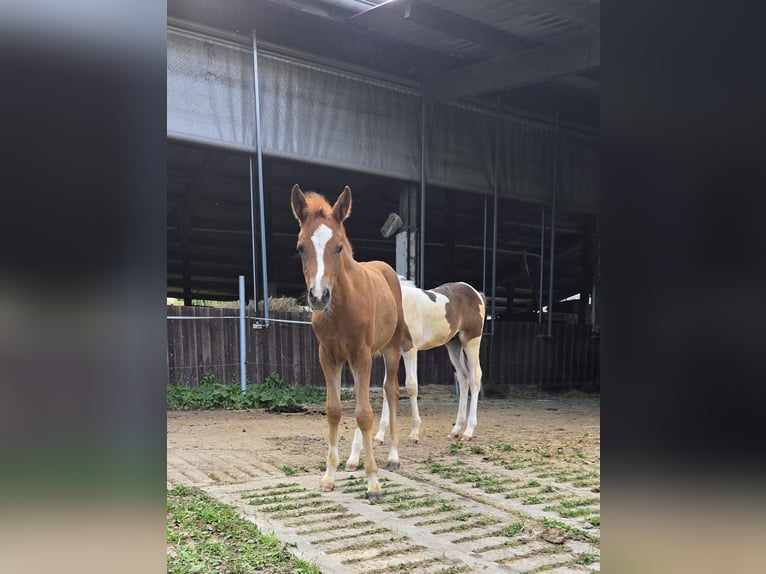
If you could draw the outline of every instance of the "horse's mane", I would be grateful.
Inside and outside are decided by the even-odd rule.
[[[306,191],[304,194],[306,200],[305,215],[307,217],[320,217],[328,220],[332,215],[332,207],[324,196],[314,191]]]
[[[400,275],[398,275],[399,280],[401,285],[405,287],[418,288],[414,281],[408,279]]]
[[[398,275],[398,278],[402,287],[407,288],[419,289],[413,280],[410,280],[404,277],[405,276]],[[477,293],[482,300],[486,307],[487,301],[487,296],[483,292],[479,291],[469,284],[465,283],[467,285]],[[423,291],[429,291],[424,289],[423,289]]]

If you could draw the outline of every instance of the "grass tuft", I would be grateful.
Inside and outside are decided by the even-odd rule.
[[[308,574],[320,574],[317,566],[296,558],[275,537],[261,532],[256,525],[242,518],[230,507],[214,500],[196,489],[178,485],[167,492],[167,573],[172,574],[184,574],[192,572],[249,572],[265,570],[273,574],[303,573]]]
[[[511,524],[502,531],[502,534],[507,537],[512,537],[519,533],[523,531],[525,527],[525,522],[518,521]]]
[[[305,410],[299,405],[325,402],[327,389],[308,386],[289,386],[277,373],[272,372],[262,384],[249,384],[246,393],[242,394],[240,386],[236,384],[223,384],[218,382],[215,376],[209,373],[204,376],[197,387],[169,386],[167,390],[167,410],[188,410],[215,409],[240,410],[262,408],[272,412],[295,412]]]

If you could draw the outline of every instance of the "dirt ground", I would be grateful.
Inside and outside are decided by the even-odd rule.
[[[244,455],[250,452],[255,459],[280,467],[287,466],[316,470],[319,481],[319,465],[325,461],[327,442],[327,424],[323,405],[311,405],[307,413],[274,414],[263,411],[211,411],[169,412],[167,417],[168,449],[186,451],[198,448],[227,451],[233,449]],[[478,422],[471,445],[494,445],[504,443],[528,449],[538,449],[565,456],[574,454],[597,468],[600,461],[599,396],[574,391],[556,395],[521,389],[504,399],[480,398],[478,410]],[[419,405],[422,422],[419,443],[414,444],[407,440],[411,426],[409,400],[403,392],[399,402],[398,424],[400,441],[400,457],[403,468],[408,462],[422,463],[429,457],[449,454],[451,445],[458,441],[447,438],[457,414],[457,398],[452,387],[429,384],[420,388]],[[342,462],[347,458],[355,427],[353,400],[343,402],[343,417],[341,423],[340,452]],[[373,392],[373,407],[376,417],[373,431],[377,431],[382,398],[381,392]],[[374,447],[378,465],[385,465],[388,448],[386,444]]]
[[[555,574],[593,573],[600,570],[599,396],[573,392],[554,396],[522,389],[503,399],[480,398],[474,440],[464,443],[448,437],[456,416],[458,400],[452,387],[428,386],[420,389],[421,439],[416,445],[407,440],[411,427],[409,399],[399,398],[400,469],[394,473],[383,469],[388,453],[388,444],[374,446],[384,496],[374,504],[367,501],[364,471],[338,473],[334,492],[318,492],[327,450],[327,424],[323,405],[312,405],[307,413],[289,414],[219,411],[169,412],[167,418],[168,485],[194,486],[228,505],[286,544],[294,554],[318,565],[324,574],[380,574],[391,571],[417,573],[468,571],[531,573],[545,570]],[[340,445],[341,463],[347,459],[355,428],[353,400],[344,401]],[[377,426],[382,400],[380,391],[372,394]]]

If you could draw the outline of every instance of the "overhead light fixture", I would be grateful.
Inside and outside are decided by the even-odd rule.
[[[382,227],[381,226],[380,232],[384,238],[389,238],[402,228],[403,224],[402,218],[397,214],[392,212],[389,215]]]

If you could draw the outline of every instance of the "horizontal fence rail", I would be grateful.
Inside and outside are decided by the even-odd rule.
[[[507,393],[512,385],[531,385],[548,388],[593,390],[599,387],[599,339],[591,336],[588,330],[577,325],[554,324],[551,338],[540,337],[538,323],[497,321],[494,335],[483,336],[480,354],[483,373],[483,390],[487,393],[499,395]],[[195,387],[206,374],[213,375],[219,382],[239,384],[239,359],[238,308],[183,307],[170,305],[168,309],[168,384]],[[325,382],[318,359],[318,344],[310,324],[310,312],[273,312],[267,328],[261,318],[247,317],[246,373],[250,383],[260,384],[274,371],[289,385],[324,386]],[[418,378],[420,384],[453,384],[453,371],[445,347],[418,354]],[[371,387],[381,387],[384,379],[384,365],[381,357],[373,359]],[[342,385],[347,388],[353,388],[353,380],[347,366],[343,370]],[[399,368],[399,381],[403,386],[405,374],[402,361]]]

